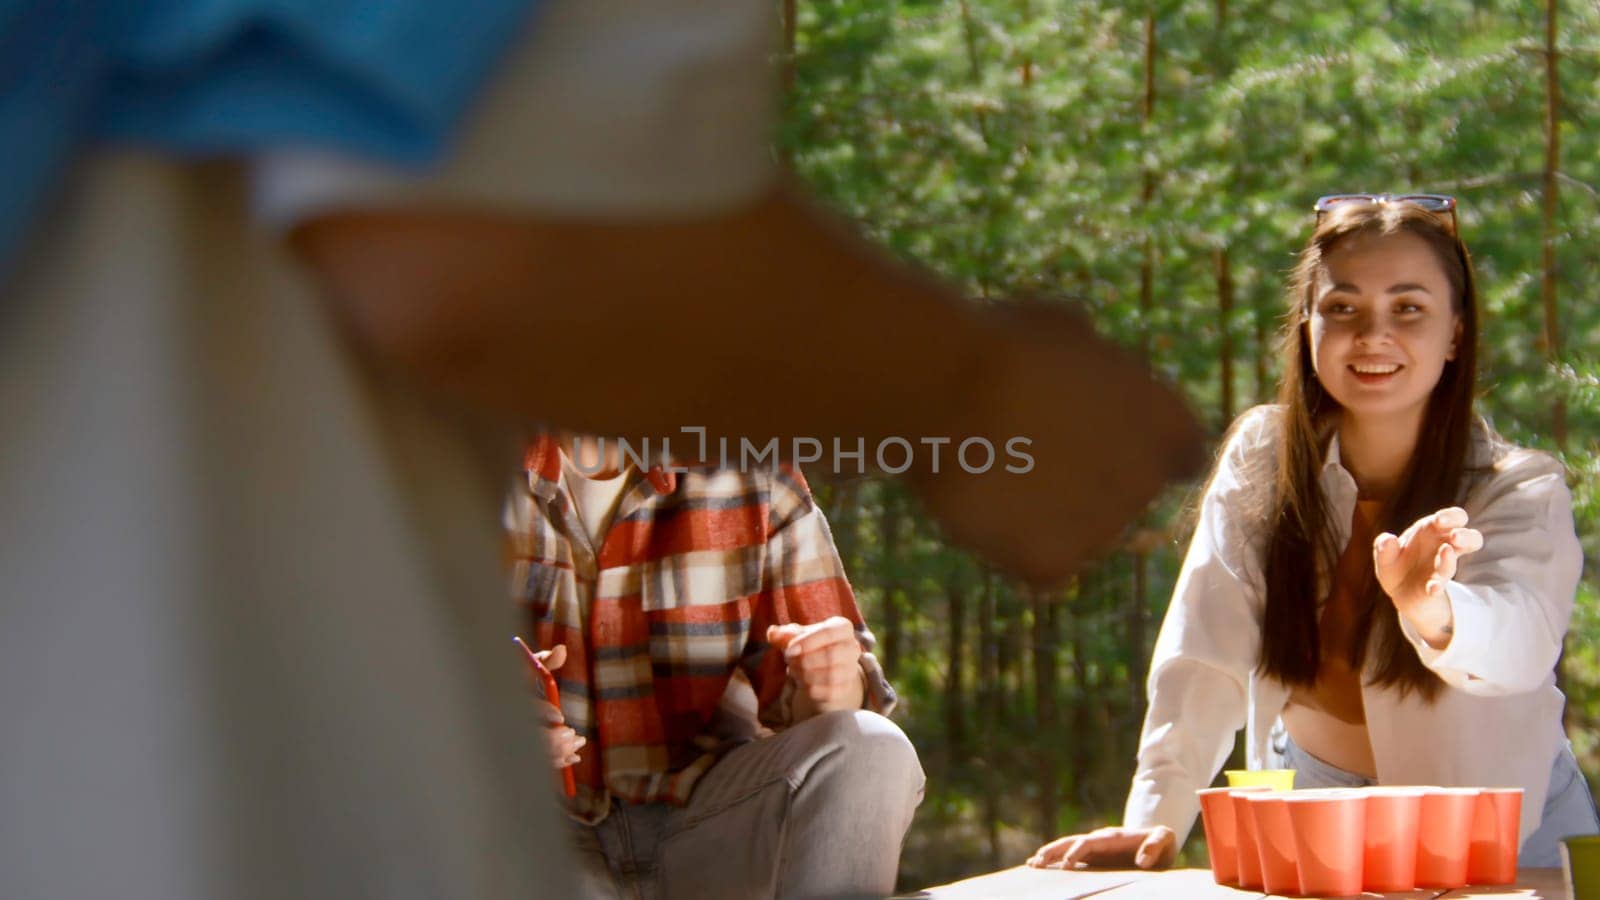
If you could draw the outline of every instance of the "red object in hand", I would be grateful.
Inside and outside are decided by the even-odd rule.
[[[513,638],[523,652],[525,660],[532,672],[540,679],[546,701],[559,709],[560,705],[559,690],[554,675],[543,663],[538,656],[524,640],[518,636]],[[575,778],[570,765],[561,768],[564,795],[569,798],[574,797],[576,792]]]

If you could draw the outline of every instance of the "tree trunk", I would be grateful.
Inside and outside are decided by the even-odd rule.
[[[1561,96],[1557,39],[1558,0],[1547,0],[1545,39],[1545,119],[1546,149],[1543,177],[1542,266],[1541,290],[1544,324],[1542,339],[1546,360],[1552,366],[1559,363],[1563,352],[1557,298],[1556,221],[1559,209],[1560,134]],[[1551,432],[1556,445],[1564,451],[1567,443],[1567,413],[1565,397],[1559,394],[1553,400],[1551,415]],[[1557,687],[1565,692],[1567,679],[1566,657],[1563,650],[1556,665]]]
[[[993,237],[995,218],[997,213],[995,192],[984,192],[982,197],[974,203],[974,207],[981,206],[981,213],[986,223],[973,254],[978,260],[977,285],[980,298],[986,301],[990,299],[996,271],[996,242]],[[978,32],[968,0],[960,0],[959,7],[970,78],[974,93],[981,90],[983,80],[978,48]],[[985,148],[991,147],[987,112],[981,104],[974,104],[974,119]],[[985,166],[992,160],[986,157]]]
[[[835,545],[847,576],[854,583],[855,576],[864,575],[865,569],[860,558],[860,495],[863,481],[834,482],[831,491],[831,502],[827,514]]]
[[[944,711],[946,738],[949,756],[952,762],[962,759],[966,751],[964,663],[966,638],[966,594],[969,588],[967,580],[958,573],[952,573],[946,583],[947,617],[948,621],[947,670],[944,693]]]
[[[998,717],[998,699],[999,656],[996,631],[994,627],[997,610],[997,578],[992,572],[986,572],[979,619],[980,643],[979,678],[976,692],[979,706],[978,714],[983,752],[984,813],[989,854],[988,865],[991,870],[1000,869],[1002,856],[999,837],[998,743],[995,734]]]
[[[782,0],[783,45],[784,49],[782,68],[782,86],[786,96],[792,99],[792,93],[795,87],[797,0]]]
[[[1031,58],[1026,52],[1022,57],[1020,66],[1021,82],[1025,88],[1031,87],[1034,79],[1033,66]],[[1032,18],[1031,3],[1027,0],[1021,0],[1021,17],[1024,24],[1031,24]]]
[[[1257,302],[1252,303],[1252,317],[1254,344],[1254,371],[1255,401],[1257,404],[1271,402],[1273,390],[1268,380],[1268,358],[1270,353],[1264,320],[1264,315]]]
[[[1234,418],[1236,407],[1234,361],[1235,351],[1233,327],[1236,294],[1231,265],[1231,247],[1226,243],[1216,249],[1214,263],[1219,315],[1220,409],[1220,428],[1225,431]],[[1228,39],[1228,0],[1216,0],[1212,55],[1214,77],[1219,84],[1228,78],[1232,69],[1233,54]],[[1242,165],[1238,157],[1228,160],[1229,188],[1237,188]]]
[[[1130,708],[1141,717],[1145,706],[1145,681],[1147,673],[1147,614],[1148,607],[1147,584],[1147,554],[1141,550],[1133,553],[1132,595],[1129,605],[1127,623]]]
[[[1028,636],[1018,599],[1012,591],[1010,609],[1000,614],[1005,626],[1000,652],[1001,680],[1003,687],[1003,713],[1010,720],[1026,713],[1028,682],[1026,655]]]
[[[1146,140],[1150,140],[1154,132],[1153,119],[1156,96],[1155,71],[1158,48],[1155,10],[1153,5],[1145,20],[1144,91],[1142,118]],[[1151,320],[1153,309],[1153,284],[1155,272],[1155,247],[1152,235],[1146,230],[1140,274],[1140,292],[1139,301],[1143,325],[1140,344],[1146,358],[1150,356]],[[1144,552],[1136,551],[1134,555],[1135,576],[1134,600],[1125,610],[1130,658],[1140,658],[1143,653],[1144,612],[1141,603]],[[1147,166],[1144,170],[1141,200],[1143,208],[1148,210],[1154,199],[1156,173]]]
[[[1139,344],[1142,353],[1148,360],[1151,346],[1151,319],[1153,311],[1153,291],[1155,260],[1155,247],[1153,237],[1147,230],[1143,240],[1143,255],[1140,268],[1139,307],[1142,321]],[[1146,141],[1151,139],[1154,108],[1156,98],[1155,69],[1157,46],[1155,13],[1153,9],[1146,17],[1144,27],[1145,50],[1144,55],[1144,89],[1141,107],[1141,120]],[[1141,202],[1143,209],[1148,209],[1154,197],[1156,172],[1146,165],[1142,175]]]
[[[1071,753],[1071,771],[1074,782],[1074,792],[1081,804],[1084,800],[1087,784],[1092,780],[1092,706],[1100,700],[1089,678],[1086,627],[1088,607],[1097,592],[1100,580],[1098,570],[1088,570],[1078,577],[1073,613],[1069,622],[1069,634],[1073,679],[1070,741]]]
[[[1553,364],[1558,363],[1563,353],[1557,301],[1556,220],[1559,208],[1560,136],[1561,94],[1558,67],[1557,32],[1558,0],[1546,0],[1545,66],[1545,133],[1546,139],[1543,190],[1542,267],[1541,294],[1544,318],[1543,342],[1546,359]],[[1558,447],[1565,449],[1567,438],[1566,406],[1564,397],[1557,396],[1552,407],[1552,434]]]
[[[1035,742],[1038,755],[1036,770],[1039,775],[1039,833],[1046,838],[1053,837],[1056,831],[1059,798],[1057,742],[1050,737],[1059,734],[1057,722],[1057,657],[1060,598],[1038,590],[1030,590],[1029,595],[1033,621],[1033,670],[1037,733],[1044,738]]]
[[[882,585],[883,600],[882,631],[882,661],[886,675],[892,679],[897,674],[902,645],[902,623],[900,595],[902,589],[905,515],[897,491],[890,489],[882,493],[881,534],[883,553],[880,565],[885,576]]]
[[[996,711],[994,702],[998,668],[997,664],[999,653],[995,627],[996,610],[996,577],[993,572],[985,572],[983,590],[980,600],[981,606],[978,618],[979,630],[979,647],[978,676],[974,691],[981,725],[985,730],[993,726]]]
[[[1146,16],[1144,27],[1145,52],[1144,57],[1144,88],[1141,119],[1147,125],[1153,117],[1156,96],[1155,79],[1155,63],[1157,51],[1156,26],[1156,15],[1153,6]]]
[[[1234,285],[1232,280],[1229,248],[1224,246],[1215,250],[1215,263],[1219,318],[1220,402],[1220,414],[1221,428],[1226,429],[1233,419],[1235,406],[1233,361],[1234,351],[1231,324],[1234,305]]]
[[[963,38],[971,76],[974,87],[981,84],[981,69],[978,57],[977,32],[968,0],[960,0],[959,10],[963,26]],[[988,140],[987,117],[983,108],[977,108],[975,114],[978,129],[986,144]]]

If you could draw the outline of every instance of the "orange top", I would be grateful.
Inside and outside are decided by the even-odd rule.
[[[1376,768],[1367,734],[1360,673],[1349,665],[1347,652],[1356,623],[1359,598],[1356,592],[1372,574],[1372,544],[1377,532],[1375,521],[1382,501],[1358,500],[1352,518],[1351,537],[1336,565],[1329,594],[1319,621],[1320,664],[1314,685],[1293,687],[1283,718],[1292,738],[1302,749],[1337,766],[1370,776]]]

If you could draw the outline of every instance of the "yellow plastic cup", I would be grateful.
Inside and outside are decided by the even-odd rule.
[[[1278,769],[1274,770],[1226,770],[1225,774],[1229,787],[1266,787],[1273,790],[1286,791],[1293,790],[1295,770],[1289,769]]]

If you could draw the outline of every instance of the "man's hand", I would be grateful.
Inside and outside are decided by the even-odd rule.
[[[586,739],[564,723],[564,717],[559,708],[543,699],[535,699],[535,704],[547,726],[546,731],[548,752],[555,768],[560,769],[576,764],[579,760],[578,752],[586,743]],[[552,673],[561,667],[567,659],[567,653],[563,644],[559,644],[547,651],[540,651],[534,654]],[[537,678],[529,676],[537,690]]]
[[[1169,867],[1175,860],[1177,848],[1174,831],[1164,825],[1146,829],[1104,827],[1088,833],[1064,836],[1041,847],[1026,863],[1030,867],[1072,869],[1079,865],[1122,867],[1134,865],[1144,869],[1161,869]]]
[[[1453,612],[1444,587],[1456,574],[1459,557],[1482,549],[1483,537],[1477,530],[1467,527],[1468,514],[1460,507],[1449,507],[1417,520],[1398,537],[1389,533],[1380,534],[1373,543],[1375,572],[1380,584],[1403,616],[1416,627],[1425,641],[1437,650],[1449,646],[1453,633]]]
[[[1207,462],[1200,429],[1178,392],[1154,379],[1141,358],[1099,337],[1081,312],[1062,303],[1016,302],[997,310],[998,345],[972,377],[978,395],[951,410],[972,423],[956,432],[988,436],[996,447],[1005,448],[994,465],[982,469],[983,456],[973,453],[975,474],[947,453],[939,474],[916,467],[908,475],[947,538],[970,547],[1037,588],[1062,583],[1086,561],[1110,550],[1169,481],[1198,474]],[[1012,455],[1025,450],[1026,461]],[[1017,437],[1028,441],[1011,447]]]
[[[864,686],[860,662],[862,651],[853,622],[843,617],[835,616],[811,625],[788,624],[768,627],[766,638],[773,649],[783,653],[789,677],[795,681],[797,688],[794,701],[793,720],[797,722],[825,712],[861,708],[864,698]]]

